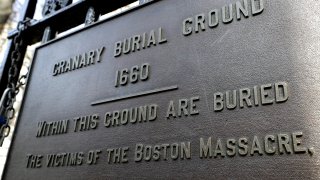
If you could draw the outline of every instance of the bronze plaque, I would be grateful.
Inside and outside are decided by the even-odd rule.
[[[4,179],[197,179],[318,179],[320,175],[320,44],[320,1],[282,0],[161,0],[136,8],[40,46],[36,51],[19,120],[5,170]]]

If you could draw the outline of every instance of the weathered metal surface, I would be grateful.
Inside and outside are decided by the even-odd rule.
[[[320,56],[319,1],[278,0],[268,1],[223,0],[211,1],[175,0],[162,0],[123,14],[39,47],[36,51],[25,97],[4,177],[6,179],[151,179],[155,178],[190,179],[318,179],[320,175],[320,141],[319,137],[320,113]],[[232,17],[223,14],[230,10],[224,6],[232,6]],[[137,109],[139,115],[136,120],[134,114]],[[248,14],[245,10],[246,1],[248,5]],[[133,42],[130,47],[126,46],[129,41]]]

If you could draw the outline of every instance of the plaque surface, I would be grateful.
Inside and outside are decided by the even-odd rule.
[[[22,108],[5,170],[4,179],[151,179],[156,178],[171,179],[254,179],[316,179],[320,178],[320,41],[320,1],[280,0],[174,0],[160,0],[137,8],[43,45],[36,50]]]

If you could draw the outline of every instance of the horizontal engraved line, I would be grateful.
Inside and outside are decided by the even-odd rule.
[[[120,100],[132,98],[141,96],[146,95],[148,95],[163,92],[174,90],[177,90],[178,88],[178,86],[176,85],[173,86],[165,87],[152,90],[150,90],[142,92],[132,94],[118,97],[113,98],[109,98],[101,100],[98,100],[91,103],[92,106],[101,104],[105,103],[118,101]]]

